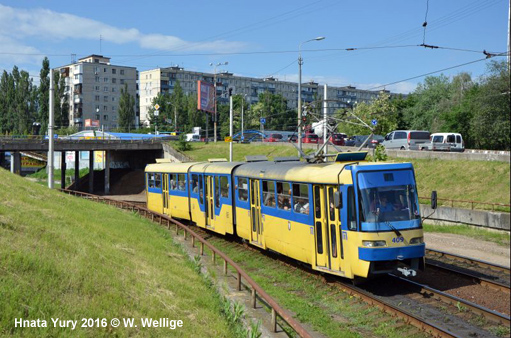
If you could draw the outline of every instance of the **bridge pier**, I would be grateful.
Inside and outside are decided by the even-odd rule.
[[[109,194],[110,190],[110,167],[111,155],[111,151],[107,150],[104,151],[105,161],[105,166],[104,171],[105,169],[105,175],[104,194],[107,195]]]
[[[89,193],[94,193],[94,151],[90,150],[92,151],[89,151],[89,176],[88,174],[89,180]]]
[[[66,184],[65,180],[66,176],[66,151],[61,151],[61,189],[65,189]]]
[[[18,174],[16,175],[21,175],[21,153],[16,151],[11,153],[11,173]]]
[[[80,171],[79,165],[80,161],[79,157],[80,153],[79,151],[75,151],[75,161],[74,166],[75,170],[74,179],[75,185],[74,183],[75,190],[79,190],[77,188],[79,187],[80,179],[79,171]]]

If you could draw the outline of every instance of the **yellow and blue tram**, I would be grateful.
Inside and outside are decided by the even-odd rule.
[[[339,153],[334,161],[314,164],[287,160],[244,162],[215,161],[187,163],[173,163],[161,161],[146,166],[147,208],[173,217],[192,221],[198,226],[224,235],[229,234],[240,237],[252,245],[267,250],[271,250],[308,264],[316,270],[349,278],[365,278],[398,270],[407,275],[424,269],[425,247],[414,170],[410,163],[384,164],[364,161],[366,152],[356,153]]]

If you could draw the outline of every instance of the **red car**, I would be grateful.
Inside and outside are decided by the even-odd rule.
[[[311,143],[318,144],[319,140],[319,137],[315,134],[307,134],[302,138],[302,142],[305,143]]]
[[[265,141],[270,142],[281,142],[283,137],[281,134],[271,134],[269,138]]]
[[[330,142],[335,145],[342,146],[346,145],[345,144],[345,140],[344,139],[346,136],[346,134],[339,133],[335,133],[330,136]]]

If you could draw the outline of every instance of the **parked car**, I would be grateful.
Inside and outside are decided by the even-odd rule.
[[[386,135],[382,144],[387,149],[415,150],[428,150],[430,141],[430,135],[429,131],[409,130],[396,130]]]
[[[295,134],[291,135],[289,135],[288,138],[288,142],[291,142],[296,143],[298,139],[298,136]]]
[[[331,135],[329,140],[332,144],[340,146],[344,146],[345,144],[345,137],[348,135],[340,133],[339,133],[335,133]]]
[[[369,136],[370,135],[358,135],[350,137],[348,140],[345,141],[345,146],[356,147],[360,147]],[[376,146],[380,144],[384,140],[383,136],[379,135],[373,135],[370,140],[366,141],[365,147],[372,148],[376,148]]]
[[[318,135],[314,134],[306,134],[306,135],[302,137],[302,142],[305,143],[311,143],[318,144],[319,140],[319,139]]]
[[[430,137],[431,141],[429,149],[432,150],[440,151],[440,150],[456,152],[463,152],[465,149],[464,145],[464,141],[461,134],[457,133],[434,133]]]
[[[273,134],[272,134],[264,141],[269,142],[281,142],[283,138],[284,137],[280,134],[275,133]]]

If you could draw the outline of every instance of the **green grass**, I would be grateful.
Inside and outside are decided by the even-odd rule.
[[[49,337],[61,337],[76,336],[84,337],[137,336],[165,337],[170,335],[181,337],[235,337],[234,332],[222,312],[222,303],[218,295],[211,287],[194,269],[194,265],[172,239],[166,230],[134,214],[105,205],[91,202],[50,190],[4,170],[0,170],[0,336]],[[140,324],[138,328],[77,328],[74,332],[69,329],[54,328],[50,318],[77,320],[84,318],[136,318],[169,318],[183,321],[183,327],[170,332],[168,328],[142,328]],[[49,328],[14,328],[15,317],[31,320],[43,319],[48,320]]]
[[[267,256],[256,250],[249,250],[240,246],[235,246],[221,238],[213,237],[208,240],[235,261],[269,294],[282,306],[292,312],[298,320],[309,325],[327,337],[408,337],[409,327],[395,328],[396,321],[389,316],[357,299],[345,294],[332,284],[325,283],[324,279],[311,273],[283,263]]]
[[[476,201],[486,203],[492,203],[511,204],[510,191],[510,168],[509,163],[499,162],[465,161],[453,161],[433,159],[415,159],[393,158],[388,161],[403,162],[411,162],[415,169],[419,193],[421,197],[429,198],[431,191],[436,190],[440,199],[447,199]],[[284,145],[235,144],[233,146],[233,156],[235,161],[244,161],[246,155],[265,155],[271,159],[278,156],[297,156],[297,149]],[[192,143],[192,150],[183,152],[195,161],[205,161],[209,158],[229,158],[229,144],[224,142],[206,144],[202,143]],[[491,210],[491,205],[475,204],[474,209]],[[470,204],[456,202],[453,207],[471,208]],[[439,205],[451,205],[450,202],[439,200]],[[509,207],[495,208],[501,211],[509,211]],[[315,150],[306,148],[305,150],[309,153]],[[423,203],[430,203],[424,199]]]
[[[26,176],[30,178],[36,179],[39,184],[47,185],[48,175],[45,168],[43,168],[38,171],[30,175]],[[65,174],[66,180],[66,186],[70,185],[75,174],[75,169],[67,169]],[[62,173],[61,169],[54,169],[54,184],[60,184],[61,174]],[[86,176],[89,172],[89,168],[82,168],[79,173],[80,177]]]
[[[510,243],[510,236],[509,232],[499,231],[491,231],[487,229],[474,227],[469,225],[450,225],[446,226],[438,225],[424,224],[424,232],[445,233],[461,235],[465,236],[479,240],[489,241],[505,247],[509,247]]]

